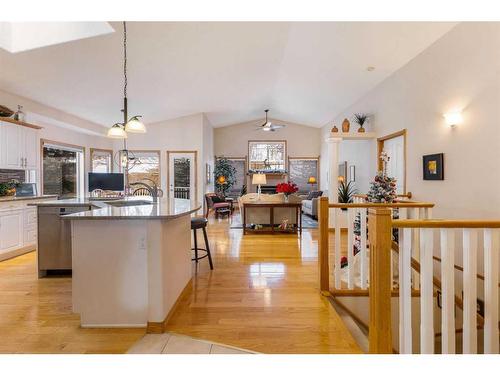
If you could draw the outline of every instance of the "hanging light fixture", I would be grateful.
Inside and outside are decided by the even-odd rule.
[[[107,135],[110,138],[119,139],[123,139],[127,138],[127,134],[121,123],[116,123],[108,130]]]
[[[107,134],[109,138],[126,139],[127,137],[127,132],[134,133],[145,133],[146,129],[145,125],[140,121],[140,115],[135,115],[129,119],[128,116],[127,87],[128,83],[127,76],[127,38],[126,23],[124,20],[123,25],[123,49],[124,53],[123,68],[124,81],[123,94],[123,123],[116,123],[109,129]]]

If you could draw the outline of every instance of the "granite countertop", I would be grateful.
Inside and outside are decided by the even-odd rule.
[[[41,207],[62,206],[70,207],[92,205],[92,210],[62,216],[63,219],[74,220],[118,219],[171,219],[190,214],[199,210],[202,206],[185,199],[177,199],[159,198],[157,203],[153,203],[151,197],[129,197],[121,199],[104,201],[85,198],[81,198],[62,200],[49,201],[34,203],[32,205]],[[148,203],[117,207],[114,205],[127,204],[135,204],[133,203],[146,202]]]
[[[57,195],[38,195],[34,196],[4,196],[0,197],[0,203],[2,202],[19,201],[26,200],[45,199],[52,198],[56,198],[59,196]]]

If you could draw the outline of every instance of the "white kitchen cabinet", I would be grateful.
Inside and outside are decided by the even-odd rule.
[[[10,123],[0,120],[0,167],[8,169],[37,169],[37,156],[39,151],[37,130],[31,128]]]
[[[2,152],[2,159],[0,164],[5,168],[9,169],[18,169],[22,168],[23,162],[24,147],[21,141],[22,135],[22,131],[21,127],[10,123],[3,122],[0,126],[2,126],[2,138],[1,142]]]
[[[24,169],[37,169],[38,165],[38,156],[40,147],[38,141],[38,131],[35,129],[24,127],[22,131],[23,137],[22,135],[24,146],[24,157],[25,162]]]
[[[11,210],[5,211],[0,212],[0,253],[6,252],[12,250],[14,250],[23,246],[24,238],[23,211],[25,210],[19,209],[15,209]]]

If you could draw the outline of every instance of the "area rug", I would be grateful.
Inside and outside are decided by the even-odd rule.
[[[307,215],[303,214],[302,215],[302,228],[305,229],[313,229],[318,227],[318,221]],[[230,220],[230,229],[243,229],[242,221],[241,220],[241,216],[239,212],[235,212],[232,216]]]

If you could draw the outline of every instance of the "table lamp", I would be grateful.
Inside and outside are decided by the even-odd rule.
[[[265,174],[253,174],[252,179],[252,184],[257,185],[258,185],[258,200],[260,200],[261,189],[261,185],[264,184],[264,185],[267,183]]]
[[[313,187],[317,182],[316,177],[312,176],[310,176],[307,183],[311,185],[311,189],[312,191]]]

